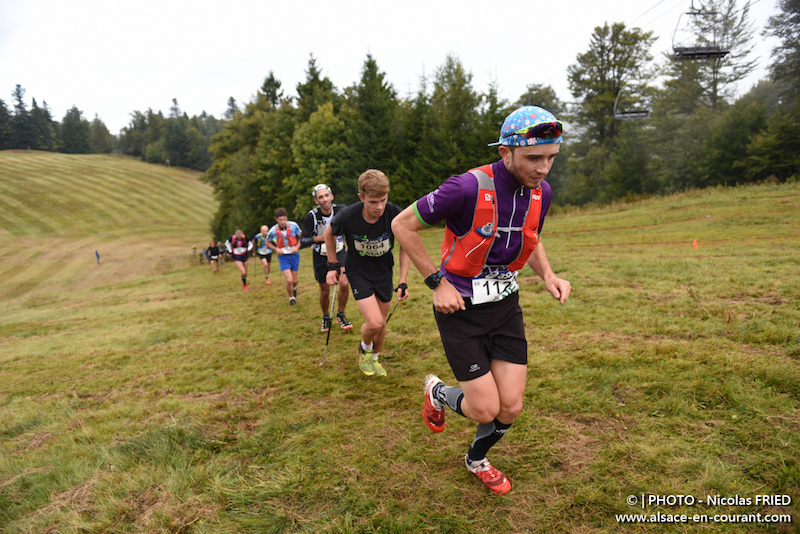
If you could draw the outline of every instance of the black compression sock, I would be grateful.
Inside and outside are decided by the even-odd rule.
[[[246,276],[243,276],[241,277],[243,285],[246,285],[247,284],[246,280]]]
[[[512,424],[503,424],[496,419],[491,423],[485,424],[483,423],[479,424],[475,438],[468,452],[468,460],[471,462],[485,459],[488,449],[495,445],[505,434]]]
[[[460,415],[465,416],[461,408],[461,404],[464,397],[463,391],[461,387],[449,387],[440,383],[434,387],[433,392],[434,397],[446,404],[454,411]]]

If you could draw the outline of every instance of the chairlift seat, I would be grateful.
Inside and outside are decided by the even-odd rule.
[[[626,111],[616,112],[614,116],[616,120],[648,119],[650,111],[648,110],[638,110],[636,111]]]
[[[730,50],[725,50],[717,46],[711,46],[707,47],[676,47],[672,49],[674,53],[673,58],[677,60],[715,59],[721,58],[728,54]]]

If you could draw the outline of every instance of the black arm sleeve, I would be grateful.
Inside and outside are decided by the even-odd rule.
[[[313,212],[309,211],[304,218],[303,223],[301,230],[302,232],[300,241],[301,245],[301,248],[306,248],[314,244],[314,228],[315,218]]]

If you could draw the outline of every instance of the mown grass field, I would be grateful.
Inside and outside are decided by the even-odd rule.
[[[461,465],[476,425],[449,413],[446,432],[432,435],[420,419],[422,377],[432,371],[452,382],[430,310],[430,295],[418,276],[410,277],[411,300],[397,307],[383,354],[389,377],[368,380],[356,369],[356,334],[332,331],[326,365],[320,367],[325,340],[308,249],[302,252],[298,305],[289,308],[276,271],[270,287],[251,260],[249,293],[242,292],[235,266],[225,264],[218,275],[191,259],[191,244],[204,244],[214,199],[195,174],[114,157],[0,153],[0,300],[0,532],[171,532],[175,533],[354,532],[797,532],[800,490],[800,185],[790,184],[710,190],[548,217],[543,237],[554,269],[573,284],[573,296],[563,306],[549,296],[531,270],[523,270],[521,300],[526,316],[530,360],[524,412],[489,458],[510,477],[515,487],[506,497],[491,496]],[[619,524],[616,513],[707,514],[704,524]],[[627,497],[644,495],[691,495],[705,502],[691,506],[630,506]],[[755,495],[790,495],[792,505],[706,505],[707,496],[755,499]],[[714,514],[791,514],[791,523],[767,524],[713,522]],[[441,229],[423,234],[430,251],[437,250]],[[351,299],[348,315],[358,329],[362,321]]]

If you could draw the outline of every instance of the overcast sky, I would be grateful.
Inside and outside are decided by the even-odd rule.
[[[206,112],[220,118],[231,95],[241,104],[250,100],[271,70],[282,83],[286,95],[295,95],[296,83],[304,81],[309,55],[313,54],[320,69],[340,89],[358,82],[366,54],[370,52],[401,98],[417,91],[422,73],[430,75],[452,54],[473,74],[473,89],[483,93],[494,79],[503,98],[515,101],[532,82],[552,86],[562,100],[571,101],[565,70],[587,51],[593,28],[618,21],[654,33],[658,38],[652,51],[657,58],[672,47],[672,36],[682,12],[688,11],[692,0],[565,0],[545,2],[536,0],[503,3],[469,0],[384,2],[361,0],[321,1],[228,0],[215,2],[202,0],[139,0],[131,3],[106,0],[0,0],[0,98],[12,109],[12,93],[17,83],[26,90],[25,103],[46,101],[59,122],[70,107],[77,106],[90,121],[97,114],[114,134],[129,123],[131,111],[161,110],[167,115],[174,97],[189,116]],[[775,39],[764,39],[760,34],[769,16],[776,14],[775,0],[753,0],[750,17],[756,31],[752,58],[759,57],[759,69],[737,88],[740,95],[765,76]]]

